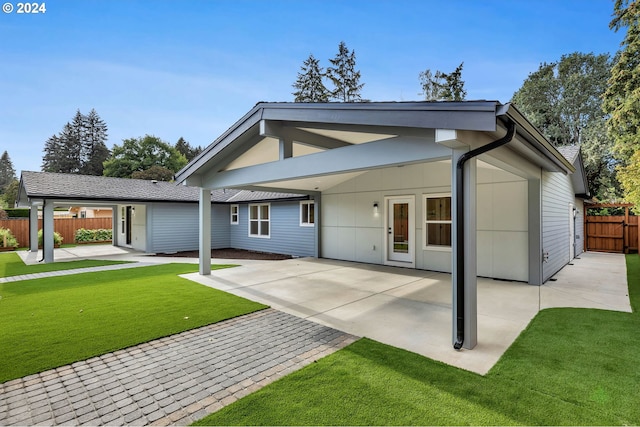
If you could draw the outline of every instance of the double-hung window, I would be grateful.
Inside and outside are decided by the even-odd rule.
[[[269,238],[270,236],[270,204],[249,204],[249,237]]]
[[[315,222],[314,201],[300,201],[300,226],[314,227]]]
[[[452,225],[451,204],[451,194],[431,194],[424,196],[425,229],[425,236],[424,245],[425,249],[451,249],[451,229]]]
[[[230,224],[235,225],[239,224],[239,205],[235,204],[231,204],[233,205],[230,205]]]

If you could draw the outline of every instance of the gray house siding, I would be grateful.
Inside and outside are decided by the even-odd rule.
[[[229,205],[221,204],[214,204],[212,207],[212,229],[211,244],[213,249],[222,249],[231,247],[230,238],[230,218]]]
[[[315,227],[303,227],[299,225],[299,201],[293,202],[270,202],[270,238],[250,237],[249,233],[248,204],[239,204],[239,223],[235,225],[229,225],[230,233],[230,246],[234,248],[299,256],[314,256],[315,238]],[[226,218],[229,222],[229,213]]]
[[[543,281],[547,281],[551,277],[570,261],[569,247],[570,243],[570,204],[576,202],[569,176],[556,172],[543,172],[542,183],[543,240],[543,252],[548,253],[547,261],[543,263]]]

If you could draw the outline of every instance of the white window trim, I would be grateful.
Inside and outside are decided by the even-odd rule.
[[[452,246],[432,245],[427,245],[428,237],[427,239],[428,228],[427,224],[432,223],[451,224],[453,229],[453,211],[451,212],[452,220],[435,220],[427,221],[427,199],[432,198],[448,197],[452,197],[452,193],[431,193],[422,195],[423,201],[423,222],[422,220],[423,228],[422,238],[423,240],[423,250],[437,251],[444,252],[452,252]]]
[[[300,201],[299,213],[300,225],[302,227],[315,227],[315,222],[309,222],[305,222],[303,219],[303,210],[301,206],[306,205],[310,207],[308,211],[309,213],[311,209],[315,209],[315,201],[313,200],[306,200],[304,201]],[[315,221],[315,214],[314,216],[314,221]]]
[[[270,239],[271,229],[271,207],[270,203],[255,203],[248,205],[248,236],[252,238]],[[251,206],[258,206],[258,219],[254,220],[259,222],[264,221],[260,217],[261,210],[260,207],[263,206],[268,206],[269,215],[269,219],[265,221],[267,221],[269,225],[269,235],[251,234],[251,221],[252,223],[251,214]],[[259,232],[261,227],[259,226]]]
[[[234,204],[230,205],[230,224],[233,225],[238,225],[239,223],[239,219],[240,215],[239,206],[238,204]],[[236,217],[235,222],[233,218],[234,214]],[[235,215],[234,213],[234,207],[235,208]]]

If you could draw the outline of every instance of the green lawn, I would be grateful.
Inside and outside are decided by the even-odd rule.
[[[640,256],[631,254],[627,258],[628,278],[633,314],[591,309],[551,309],[540,312],[492,370],[484,377],[440,363],[409,352],[364,339],[276,382],[199,421],[200,425],[512,425],[640,425],[640,314]]]
[[[115,261],[93,260],[86,260],[62,262],[58,262],[46,264],[26,265],[16,252],[7,252],[5,253],[0,253],[0,277],[6,277],[45,272],[100,266],[119,264],[130,262],[128,261]]]
[[[176,275],[198,271],[195,264],[167,264],[104,272],[89,273],[0,284],[0,383],[5,381],[88,358],[133,345],[263,309],[263,305],[192,282]],[[212,269],[225,267],[213,265]]]

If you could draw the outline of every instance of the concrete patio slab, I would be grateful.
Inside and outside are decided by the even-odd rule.
[[[451,310],[452,300],[451,276],[444,273],[322,259],[297,259],[267,263],[257,263],[236,268],[214,271],[211,276],[185,275],[189,279],[257,301],[268,304],[274,308],[358,336],[364,336],[465,369],[482,374],[486,374],[537,313],[542,309],[552,307],[580,307],[630,311],[624,255],[588,253],[580,256],[543,286],[539,287],[521,283],[478,278],[478,346],[473,350],[454,351],[451,344],[452,318]]]

